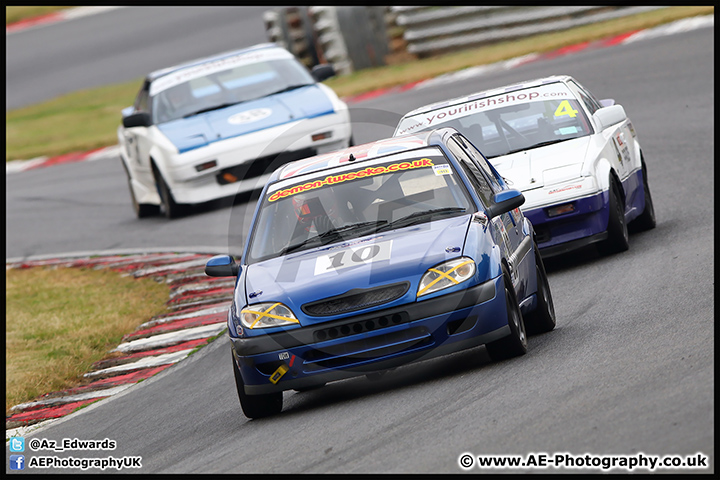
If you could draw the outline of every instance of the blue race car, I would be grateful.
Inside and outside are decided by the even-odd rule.
[[[244,414],[251,419],[281,412],[284,391],[314,388],[335,380],[362,375],[370,377],[397,366],[483,345],[493,361],[520,355],[527,352],[526,324],[529,332],[552,331],[556,322],[551,292],[530,221],[522,214],[523,193],[508,188],[499,174],[457,129],[446,128],[374,142],[290,163],[275,171],[260,195],[240,264],[225,254],[209,259],[204,270],[208,276],[237,276],[234,298],[228,313],[228,325],[237,390]]]

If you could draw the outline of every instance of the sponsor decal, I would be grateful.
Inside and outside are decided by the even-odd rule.
[[[502,107],[521,104],[544,99],[574,99],[573,94],[561,82],[547,85],[500,94],[454,105],[423,114],[419,114],[411,118],[403,119],[401,128],[397,131],[396,135],[401,135],[417,129],[438,125],[453,119],[469,116],[479,112],[491,110]],[[563,100],[555,111],[555,116],[566,115],[573,117],[577,115],[577,110],[572,109],[568,100]]]
[[[452,175],[452,171],[449,164],[444,164],[440,165],[433,165],[433,170],[436,176],[447,175]]]
[[[250,123],[261,120],[268,117],[272,114],[272,110],[268,108],[258,108],[233,115],[228,118],[228,123],[235,125],[242,124]]]
[[[358,171],[333,175],[329,175],[324,179],[320,179],[290,188],[277,190],[269,196],[268,201],[272,202],[282,198],[323,187],[324,186],[338,184],[346,181],[371,177],[377,175],[418,168],[429,167],[434,166],[431,160],[427,158],[423,158],[418,160],[400,162],[385,166],[369,167]]]
[[[582,184],[579,184],[575,185],[565,186],[560,188],[554,189],[548,192],[549,195],[563,192],[582,188]]]
[[[149,94],[153,96],[167,89],[182,83],[218,72],[241,66],[259,62],[280,59],[286,59],[294,57],[291,53],[283,49],[263,49],[265,50],[254,51],[224,58],[194,66],[187,67],[174,72],[157,79],[151,84]]]

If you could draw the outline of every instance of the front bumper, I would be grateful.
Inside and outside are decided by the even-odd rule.
[[[351,125],[346,110],[310,119],[306,119],[213,143],[178,155],[166,165],[166,179],[177,203],[196,204],[262,188],[274,170],[284,163],[348,147],[351,136]],[[213,167],[199,171],[197,167],[213,160],[217,164]],[[330,137],[314,141],[311,135],[330,132]]]
[[[558,255],[607,238],[608,210],[608,192],[607,191],[580,198],[564,200],[555,204],[523,211],[525,215],[531,222],[535,230],[537,243],[543,257]],[[571,203],[574,207],[574,212],[552,217],[548,215],[548,209],[558,205]]]
[[[256,337],[231,339],[236,363],[241,373],[247,394],[263,394],[318,385],[331,381],[357,376],[443,355],[484,344],[509,335],[505,297],[495,293],[504,291],[501,276],[466,290],[393,308],[375,311],[317,325]]]

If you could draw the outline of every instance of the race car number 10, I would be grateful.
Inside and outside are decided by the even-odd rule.
[[[351,247],[326,255],[318,257],[316,261],[314,274],[317,275],[349,267],[368,264],[375,261],[386,260],[390,259],[392,240],[390,241]]]

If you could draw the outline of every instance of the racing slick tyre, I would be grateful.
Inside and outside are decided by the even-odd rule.
[[[599,252],[604,255],[623,252],[629,249],[629,235],[627,226],[624,215],[624,203],[621,196],[619,187],[616,181],[611,180],[609,192],[609,214],[607,231],[608,235],[607,239],[597,244]]]
[[[157,168],[153,164],[153,172],[156,180],[156,184],[161,200],[161,208],[165,216],[169,219],[177,218],[187,213],[187,206],[185,205],[176,203],[169,187]]]
[[[552,296],[546,272],[537,244],[534,243],[534,248],[536,260],[537,296],[537,308],[524,317],[526,328],[529,333],[543,333],[551,331],[556,327],[556,318]]]
[[[503,274],[506,305],[508,322],[511,332],[510,334],[496,341],[486,344],[486,349],[492,361],[497,361],[523,355],[527,352],[527,336],[524,322],[509,274],[503,265]]]
[[[652,229],[656,227],[656,219],[653,202],[649,188],[646,163],[645,165],[644,158],[642,162],[643,188],[645,201],[645,207],[642,213],[628,225],[634,231],[643,231]]]
[[[126,165],[124,161],[122,161],[123,167],[125,171],[127,178],[128,182],[128,186],[130,193],[132,205],[135,213],[138,218],[143,218],[156,215],[160,213],[160,208],[158,205],[148,204],[139,204],[135,196],[130,174]]]
[[[243,412],[245,416],[252,419],[265,417],[277,414],[281,412],[283,404],[283,396],[282,392],[277,392],[268,394],[254,395],[247,395],[244,390],[244,383],[241,375],[236,363],[234,354],[232,354],[232,363],[236,386],[238,395]]]

